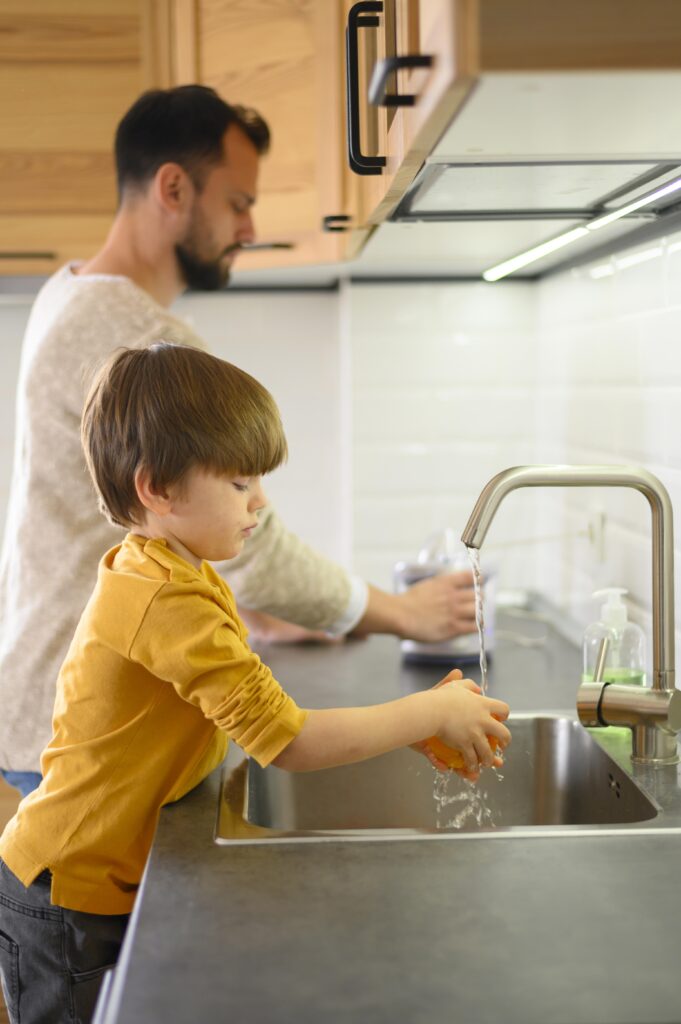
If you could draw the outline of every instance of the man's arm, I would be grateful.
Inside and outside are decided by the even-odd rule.
[[[353,635],[362,636],[371,633],[392,633],[402,638],[428,642],[440,642],[458,635],[472,632],[476,629],[475,616],[475,599],[471,573],[464,570],[431,578],[413,585],[405,592],[398,594],[390,594],[372,586],[368,587],[368,599],[365,613],[352,631]]]
[[[216,566],[232,588],[240,608],[262,612],[288,623],[294,623],[308,630],[361,635],[372,633],[390,633],[405,638],[434,642],[475,630],[474,596],[471,572],[462,571],[419,582],[403,594],[391,594],[372,586],[356,588],[357,581],[340,566],[316,552],[285,527],[272,508],[268,507],[262,514],[260,524],[238,558]],[[277,640],[275,624],[269,622],[269,640]]]
[[[239,606],[239,614],[249,631],[249,638],[264,644],[337,643],[343,641],[343,636],[335,637],[324,631],[308,629],[304,627],[273,616],[265,612],[246,608]]]

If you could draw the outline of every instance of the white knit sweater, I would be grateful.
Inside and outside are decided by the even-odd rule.
[[[192,330],[125,277],[75,274],[65,266],[44,285],[33,306],[24,341],[18,386],[14,469],[0,569],[0,769],[39,770],[39,755],[50,738],[56,678],[83,609],[93,587],[100,557],[124,535],[100,515],[80,445],[80,419],[85,390],[92,372],[118,346],[146,346],[162,340],[204,348]],[[239,558],[219,566],[242,606],[256,608],[311,628],[336,632],[351,628],[363,612],[367,594],[363,585],[287,531],[272,509],[265,509],[260,524]]]

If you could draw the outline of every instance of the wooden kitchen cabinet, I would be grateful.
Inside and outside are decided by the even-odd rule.
[[[0,0],[0,179],[0,274],[48,274],[69,259],[90,257],[103,243],[117,207],[112,147],[116,123],[142,90],[196,81],[213,86],[229,101],[257,107],[269,121],[273,134],[272,150],[262,165],[261,193],[255,213],[261,241],[292,242],[292,250],[242,254],[240,269],[336,261],[352,250],[354,235],[323,232],[322,221],[325,215],[347,214],[349,208],[342,133],[342,35],[340,0],[96,0]]]
[[[48,274],[68,259],[88,258],[102,245],[117,207],[112,149],[116,123],[142,90],[196,81],[212,86],[228,101],[257,107],[268,120],[273,136],[271,152],[262,163],[260,197],[254,214],[261,242],[292,242],[293,249],[243,253],[239,269],[288,266],[336,261],[355,252],[365,238],[362,232],[328,233],[322,227],[323,217],[355,213],[356,186],[346,168],[343,128],[343,44],[341,0],[96,0],[0,0],[0,179],[0,274]]]
[[[415,96],[414,106],[370,107],[365,84],[362,89],[360,118],[373,125],[373,138],[363,137],[367,154],[384,156],[385,166],[380,173],[360,177],[358,205],[364,222],[378,225],[392,213],[434,146],[485,75],[499,73],[673,69],[681,66],[681,4],[676,0],[650,0],[644,11],[639,0],[572,0],[570,4],[548,3],[544,0],[417,0],[380,0],[374,48],[379,62],[387,56],[426,55],[432,59],[431,67],[399,70],[390,77],[388,92]],[[345,0],[345,14],[354,6],[351,0]]]
[[[372,46],[377,56],[360,84],[360,121],[374,127],[362,130],[362,146],[368,154],[377,152],[386,161],[381,173],[361,175],[361,198],[356,202],[366,223],[379,224],[392,212],[432,148],[473,86],[478,69],[478,0],[382,0],[370,6],[378,8],[374,42],[368,38],[370,28],[361,33],[361,64],[367,64],[367,47]],[[367,101],[368,84],[376,64],[395,57],[402,58],[428,56],[432,66],[398,69],[387,78],[387,94],[413,97],[412,106],[371,106]],[[345,0],[346,19],[355,5]]]
[[[167,0],[25,0],[0,0],[0,205],[0,274],[49,274],[66,260],[91,256],[103,244],[117,205],[112,150],[116,124],[127,108],[145,88],[170,83],[181,60],[173,60],[175,3]]]
[[[325,232],[322,225],[324,217],[354,213],[349,192],[355,185],[346,169],[343,133],[342,9],[339,0],[196,0],[197,80],[216,89],[227,101],[254,107],[265,117],[272,131],[272,147],[261,166],[258,201],[254,213],[259,243],[293,243],[291,250],[243,252],[238,261],[239,270],[334,262],[350,254],[363,241],[351,232]]]

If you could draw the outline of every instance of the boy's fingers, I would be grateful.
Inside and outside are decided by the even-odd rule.
[[[446,676],[435,684],[432,688],[434,689],[449,685],[462,679],[462,672],[458,669],[453,670]]]
[[[486,727],[488,734],[496,737],[500,742],[503,747],[507,746],[511,742],[512,736],[510,730],[501,722],[494,718]]]
[[[486,736],[482,734],[475,737],[474,742],[475,750],[480,764],[484,767],[491,767],[494,759],[494,755]]]
[[[481,690],[480,686],[470,679],[459,678],[451,681],[448,685],[464,687],[477,694],[481,694]]]
[[[470,773],[475,773],[479,772],[480,762],[473,744],[461,748],[461,752],[463,756],[466,771]]]
[[[499,720],[504,721],[507,719],[510,713],[510,707],[506,702],[492,698],[488,698],[488,705],[490,713]]]
[[[459,669],[455,669],[450,672],[441,680],[436,684],[434,688],[437,688],[455,681],[462,679],[463,675],[462,671]]]

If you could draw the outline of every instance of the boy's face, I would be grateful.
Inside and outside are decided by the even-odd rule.
[[[216,474],[196,466],[188,472],[181,486],[172,489],[170,508],[163,520],[164,533],[171,547],[188,560],[197,565],[203,560],[218,561],[234,558],[240,553],[245,542],[257,525],[257,512],[267,504],[260,477],[230,477]]]

